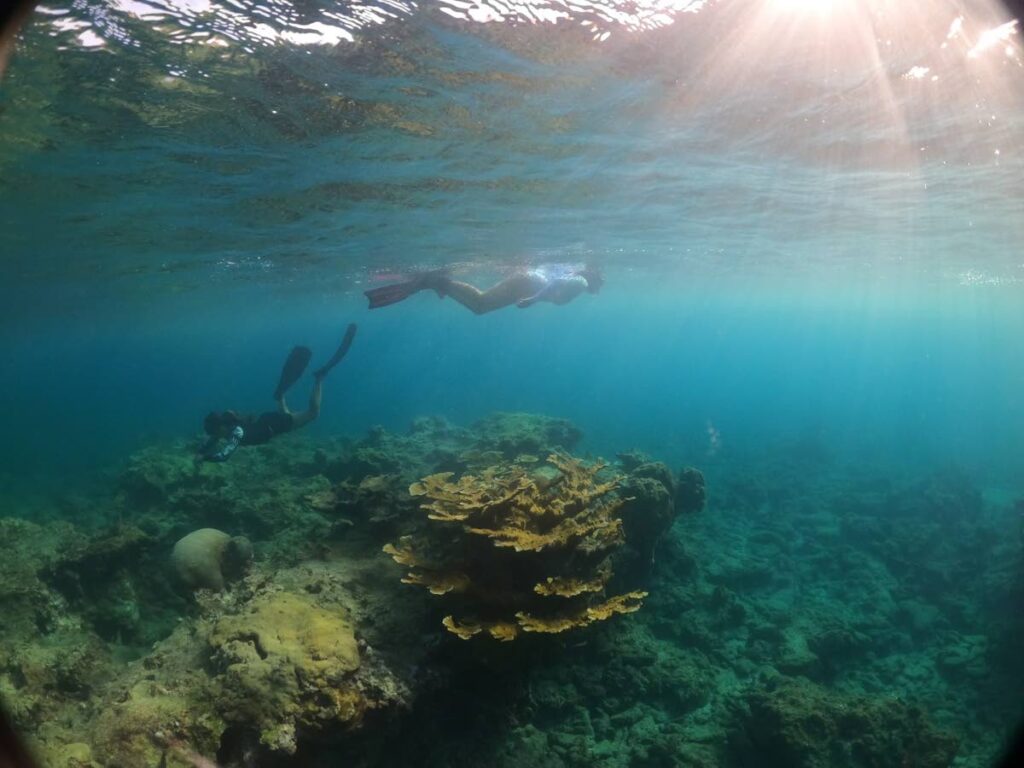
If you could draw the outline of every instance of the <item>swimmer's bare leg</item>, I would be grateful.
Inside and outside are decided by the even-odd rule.
[[[514,304],[533,295],[536,287],[533,280],[529,276],[522,274],[516,274],[505,279],[484,292],[470,284],[449,279],[444,281],[442,292],[478,315],[488,313]]]

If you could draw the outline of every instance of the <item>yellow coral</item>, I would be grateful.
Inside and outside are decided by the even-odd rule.
[[[581,594],[589,592],[599,592],[603,590],[607,581],[611,574],[609,569],[591,580],[583,580],[574,578],[548,577],[545,581],[534,586],[534,592],[540,595],[547,596],[575,597]]]
[[[467,532],[491,538],[495,546],[511,548],[518,552],[529,551],[540,551],[548,547],[563,546],[571,543],[575,540],[590,536],[594,545],[613,545],[621,542],[622,523],[620,519],[582,522],[570,519],[562,522],[547,532],[539,533],[518,527],[515,523],[498,529],[467,527]]]
[[[499,641],[505,642],[513,640],[517,635],[519,631],[518,627],[514,624],[506,622],[481,623],[475,622],[466,622],[460,623],[456,622],[453,616],[449,615],[442,620],[442,624],[451,632],[465,641],[482,632],[486,632]]]
[[[585,626],[585,623],[575,616],[565,617],[558,616],[551,618],[540,618],[530,616],[520,611],[516,616],[517,621],[524,631],[539,633],[560,633],[578,627]]]
[[[451,472],[431,475],[409,486],[413,496],[427,496],[432,500],[423,505],[429,519],[444,522],[472,522],[466,528],[467,532],[491,538],[496,546],[509,547],[518,551],[537,551],[554,546],[563,546],[589,536],[589,551],[621,543],[621,521],[614,516],[622,502],[595,504],[619,485],[619,477],[603,483],[595,483],[595,477],[606,465],[598,463],[588,467],[578,460],[552,453],[547,460],[557,471],[556,477],[545,482],[515,464],[487,468],[479,475],[466,475],[451,483]]]
[[[468,623],[458,624],[450,614],[442,619],[442,624],[452,633],[458,636],[460,639],[467,640],[481,632],[484,628],[479,624],[466,622]]]
[[[216,647],[234,641],[253,642],[261,658],[279,657],[288,659],[307,676],[325,677],[355,670],[359,665],[359,653],[352,629],[341,616],[318,607],[304,597],[288,593],[276,593],[266,598],[254,601],[249,612],[220,618],[211,631],[210,642]]]
[[[463,592],[470,586],[471,582],[465,575],[456,573],[448,574],[421,572],[411,572],[401,579],[402,583],[425,586],[433,595],[442,595],[452,592]]]
[[[444,627],[463,640],[485,633],[501,641],[513,640],[521,631],[551,633],[566,631],[638,609],[645,593],[633,592],[598,602],[612,574],[609,554],[624,542],[623,523],[617,515],[623,500],[609,495],[620,485],[620,476],[598,481],[605,464],[587,464],[566,455],[551,454],[543,467],[533,467],[536,457],[522,456],[522,461],[494,465],[456,479],[453,473],[437,473],[410,485],[410,495],[427,498],[422,506],[431,522],[460,524],[456,533],[451,526],[432,528],[414,543],[409,536],[383,550],[397,562],[411,569],[402,582],[423,586],[436,595],[456,593],[479,603],[480,614],[489,620],[444,618]],[[494,549],[482,548],[464,537],[490,539]],[[494,620],[504,614],[514,618]]]
[[[434,474],[410,485],[409,491],[412,496],[427,496],[434,500],[422,507],[430,512],[428,518],[443,521],[460,521],[468,519],[471,515],[503,505],[530,488],[532,483],[524,471],[518,468],[500,475],[494,468],[488,468],[479,476],[464,476],[455,483],[449,482],[454,473],[449,472]]]
[[[550,618],[532,616],[522,612],[516,614],[517,621],[525,632],[558,633],[578,627],[583,627],[598,621],[605,620],[615,615],[635,612],[640,608],[647,593],[642,591],[636,591],[616,596],[598,605],[589,607],[575,615]]]
[[[425,586],[432,594],[441,595],[451,592],[460,592],[466,590],[470,585],[469,577],[456,572],[447,572],[435,569],[427,562],[418,557],[412,546],[410,537],[403,537],[397,547],[389,543],[382,548],[383,552],[391,556],[395,562],[413,569],[402,579],[402,583]]]
[[[396,563],[412,568],[417,567],[424,567],[424,563],[418,557],[412,548],[410,537],[403,537],[399,542],[401,546],[399,547],[389,543],[384,545],[382,551],[391,556]]]
[[[514,624],[503,622],[497,622],[488,625],[486,629],[492,637],[500,641],[505,642],[513,640],[517,635],[519,631],[518,627]]]
[[[616,614],[624,614],[636,612],[642,605],[642,600],[649,595],[646,591],[632,591],[609,599],[603,603],[587,608],[586,614],[588,619],[588,623],[605,620]]]

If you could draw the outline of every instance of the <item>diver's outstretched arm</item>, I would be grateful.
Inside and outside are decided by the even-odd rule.
[[[201,461],[220,462],[226,462],[239,446],[244,435],[244,431],[241,426],[236,426],[233,430],[231,436],[220,450],[214,451],[218,441],[214,438],[209,439],[200,450],[199,457]]]

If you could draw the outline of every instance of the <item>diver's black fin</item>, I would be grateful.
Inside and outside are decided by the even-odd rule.
[[[369,299],[369,309],[374,309],[390,305],[402,301],[418,291],[428,289],[434,290],[441,299],[445,296],[447,284],[449,278],[450,268],[445,267],[438,269],[421,272],[405,281],[365,291],[364,295]]]
[[[424,286],[417,279],[364,291],[364,295],[369,299],[369,310],[379,308],[400,302],[417,292]]]
[[[287,391],[302,375],[306,369],[312,356],[311,350],[304,346],[295,346],[286,360],[282,369],[280,379],[274,394],[274,399],[280,399]]]
[[[323,366],[315,371],[314,375],[317,379],[321,379],[327,375],[345,356],[350,348],[355,337],[357,329],[357,325],[352,322],[348,327],[341,343],[336,351],[329,361]]]

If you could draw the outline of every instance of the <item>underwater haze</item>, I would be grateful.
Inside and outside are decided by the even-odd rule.
[[[0,451],[0,702],[43,766],[405,766],[938,768],[994,765],[1024,713],[1024,355],[1024,57],[1018,20],[997,0],[646,0],[501,1],[81,0],[37,5],[20,31],[0,87],[0,387],[8,437]],[[325,377],[319,418],[261,441],[257,422],[241,419],[242,445],[221,455],[235,422],[203,454],[207,413],[277,414],[273,394],[292,347],[309,347],[312,371],[330,359],[350,322],[359,326],[351,351]],[[548,301],[474,314],[453,283],[506,286],[553,263],[572,265],[588,288],[564,304]],[[364,295],[411,282],[408,298],[371,310]],[[317,377],[298,371],[287,403],[302,412]]]

